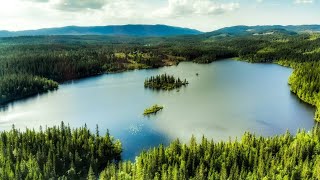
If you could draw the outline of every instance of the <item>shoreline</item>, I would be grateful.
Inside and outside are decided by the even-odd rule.
[[[274,61],[270,63],[262,62],[252,62],[248,60],[243,59],[239,57],[231,57],[229,58],[217,59],[217,60],[206,63],[198,63],[191,60],[192,61],[181,61],[174,64],[163,64],[163,66],[155,67],[142,68],[130,69],[125,69],[114,71],[106,72],[90,75],[80,77],[64,81],[62,81],[58,82],[60,87],[61,84],[67,84],[73,81],[78,80],[82,80],[88,78],[101,76],[102,75],[115,74],[133,71],[140,70],[156,69],[160,68],[173,66],[175,65],[179,65],[180,62],[189,62],[199,64],[209,64],[214,62],[217,61],[229,59],[236,61],[239,61],[249,63],[271,64],[275,64],[283,67],[290,68],[294,71],[297,63],[287,63],[287,64],[281,60]],[[20,101],[50,92],[58,91],[59,87],[55,90],[54,90],[43,92],[34,93],[27,96],[18,97],[10,100],[6,100],[6,101],[0,103],[0,108],[3,108],[10,104],[15,102]],[[314,107],[315,107],[316,111],[314,117],[315,122],[320,122],[320,117],[316,116],[319,112],[320,107],[319,107],[315,104],[313,104],[309,102],[303,98],[299,97],[295,92],[293,92],[290,87],[290,92],[291,92],[300,100],[304,103],[305,103]],[[291,88],[289,81],[289,79],[287,83],[288,83]],[[289,76],[291,77],[293,73]]]

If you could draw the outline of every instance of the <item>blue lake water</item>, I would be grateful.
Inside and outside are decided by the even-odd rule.
[[[109,129],[112,135],[121,140],[124,149],[123,158],[132,159],[144,149],[161,144],[167,144],[174,139],[178,138],[185,142],[189,140],[192,134],[198,137],[203,135],[218,141],[241,136],[246,130],[260,135],[267,136],[285,133],[287,129],[294,134],[300,128],[310,130],[314,124],[314,108],[299,101],[297,97],[290,92],[287,81],[293,70],[272,64],[251,64],[227,59],[204,65],[187,62],[181,63],[177,66],[166,67],[149,70],[139,70],[115,74],[108,74],[74,81],[62,84],[58,91],[52,92],[23,100],[14,102],[0,108],[0,130],[9,130],[13,124],[22,130],[26,127],[35,128],[58,125],[63,121],[73,127],[79,127],[85,124],[93,131],[98,123],[101,135]],[[163,73],[171,74],[182,79],[186,78],[190,84],[179,91],[156,91],[145,89],[143,85],[145,78]],[[164,109],[156,115],[148,118],[142,115],[144,109],[154,104],[164,105]]]

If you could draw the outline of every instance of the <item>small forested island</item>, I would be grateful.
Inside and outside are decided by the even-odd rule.
[[[161,74],[163,75],[151,76],[151,77],[146,79],[144,83],[145,88],[148,88],[160,90],[171,90],[182,87],[182,86],[186,86],[189,84],[187,80],[185,78],[183,81],[179,78],[175,78],[174,76],[165,74]]]
[[[163,106],[157,105],[158,104],[152,106],[152,107],[145,109],[143,115],[147,116],[148,115],[155,114],[159,111],[163,109]]]

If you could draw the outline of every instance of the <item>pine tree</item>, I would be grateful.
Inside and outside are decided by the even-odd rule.
[[[90,164],[89,172],[88,170],[87,180],[96,180],[96,177],[93,171],[93,169],[91,165]]]

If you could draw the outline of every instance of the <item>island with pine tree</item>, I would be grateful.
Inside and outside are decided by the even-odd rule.
[[[165,74],[160,74],[162,75],[152,76],[151,77],[146,79],[144,83],[144,87],[158,90],[171,90],[179,88],[183,86],[187,86],[189,84],[187,80],[186,79],[182,80],[179,78],[175,78],[174,76]]]

